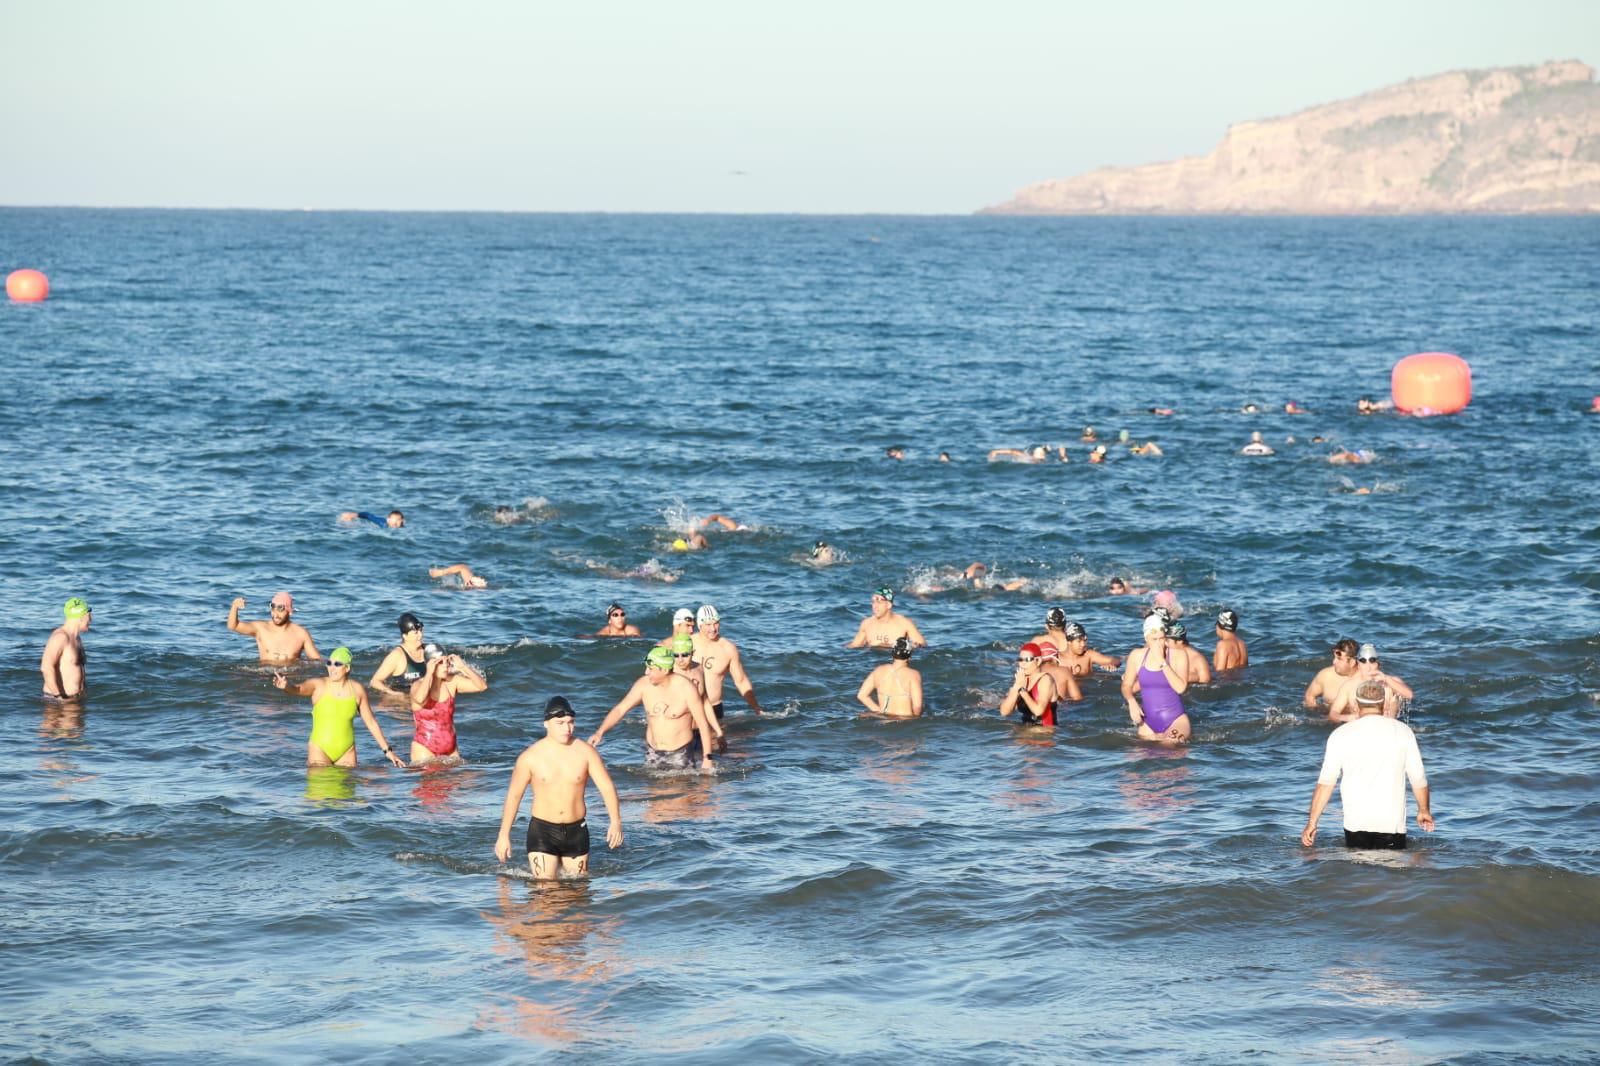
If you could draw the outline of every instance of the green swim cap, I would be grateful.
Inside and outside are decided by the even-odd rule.
[[[69,620],[90,614],[90,608],[84,600],[76,596],[66,601],[63,609],[64,617]]]
[[[646,660],[647,665],[670,671],[674,665],[672,652],[668,648],[659,646],[651,649],[647,655]]]
[[[349,666],[352,662],[352,654],[349,648],[341,646],[337,648],[329,655],[328,660],[331,663],[337,663]]]
[[[675,654],[693,653],[694,648],[693,638],[687,634],[681,634],[674,637],[670,645],[670,650]]]

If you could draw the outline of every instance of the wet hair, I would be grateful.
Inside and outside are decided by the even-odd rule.
[[[1351,659],[1355,658],[1359,646],[1353,639],[1347,638],[1341,638],[1333,647],[1333,651],[1346,657]]]
[[[1357,703],[1366,706],[1382,705],[1387,697],[1387,688],[1381,681],[1368,681],[1360,684],[1355,691],[1355,699]]]

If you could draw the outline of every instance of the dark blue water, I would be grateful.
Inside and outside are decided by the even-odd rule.
[[[426,215],[0,210],[0,271],[33,265],[52,276],[46,304],[1,306],[0,595],[6,603],[3,739],[16,758],[0,784],[0,1051],[58,1061],[211,1059],[517,1061],[552,1052],[617,1061],[1184,1059],[1404,1060],[1591,1057],[1600,1039],[1600,536],[1596,484],[1599,420],[1580,413],[1600,386],[1600,220],[1089,220]],[[509,769],[553,692],[573,699],[583,736],[637,676],[644,644],[583,642],[614,598],[655,638],[677,607],[716,603],[770,717],[732,716],[733,752],[715,781],[644,774],[636,718],[604,746],[623,797],[625,848],[597,853],[590,882],[543,889],[503,875],[491,852]],[[488,674],[490,691],[460,700],[462,767],[428,774],[387,769],[359,730],[359,770],[306,772],[306,704],[279,694],[224,618],[235,595],[255,618],[282,587],[323,650],[348,643],[368,677],[409,609]],[[1252,666],[1192,696],[1195,743],[1175,753],[1137,743],[1112,678],[1097,679],[1053,739],[1021,733],[994,718],[1016,648],[1058,604],[1117,655],[1138,643],[1141,599],[1102,596],[1109,576],[1178,591],[1202,647],[1220,608],[1239,610]],[[1300,712],[1300,693],[1339,636],[1373,641],[1407,682],[1440,828],[1399,860],[1356,859],[1337,848],[1337,806],[1315,850],[1297,844],[1328,729]],[[926,632],[927,717],[902,724],[859,719],[853,693],[877,656],[843,649],[881,582]],[[1474,367],[1474,405],[1453,418],[1358,417],[1357,396],[1385,396],[1392,363],[1424,349],[1460,352]],[[39,700],[38,652],[70,595],[93,603],[89,701],[76,711]],[[689,517],[716,510],[752,526],[689,555],[669,550]],[[975,559],[1026,585],[1015,593],[933,591]],[[1074,462],[1035,467],[984,462],[990,447],[1067,443]],[[338,511],[397,508],[410,520],[399,532],[337,523]],[[491,581],[483,592],[445,588],[427,568],[466,561]],[[1107,464],[1085,464],[1088,424],[1113,441]],[[1372,466],[1330,466],[1334,447],[1373,449]],[[1235,454],[1255,429],[1279,449],[1271,460]],[[845,553],[828,569],[805,565],[819,536]],[[1165,449],[1157,460],[1115,444],[1118,429]],[[388,735],[410,738],[404,708],[383,708]]]

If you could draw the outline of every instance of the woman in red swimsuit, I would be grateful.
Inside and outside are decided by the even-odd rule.
[[[1009,716],[1013,711],[1021,711],[1022,724],[1055,727],[1055,706],[1058,696],[1054,680],[1041,666],[1041,650],[1037,644],[1027,643],[1019,650],[1018,667],[1012,686],[1000,706],[1001,717]]]
[[[410,687],[411,705],[415,728],[410,754],[410,764],[414,766],[437,760],[460,761],[454,724],[455,700],[458,694],[484,691],[487,686],[486,679],[456,655],[439,655],[429,661],[424,675]]]

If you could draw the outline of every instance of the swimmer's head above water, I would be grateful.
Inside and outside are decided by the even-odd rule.
[[[1216,625],[1217,629],[1228,632],[1234,632],[1238,629],[1239,619],[1237,613],[1230,609],[1224,609],[1218,613]]]
[[[892,656],[894,659],[905,660],[910,660],[912,653],[912,647],[910,639],[905,636],[898,637],[893,645]]]
[[[413,613],[405,612],[399,616],[397,624],[400,633],[404,635],[414,632],[420,633],[424,627],[422,622]]]
[[[389,511],[386,517],[386,525],[390,528],[402,528],[405,524],[405,518],[403,514],[399,509]]]
[[[1053,607],[1048,610],[1046,618],[1046,629],[1057,629],[1064,628],[1067,623],[1067,617],[1063,608],[1059,607]]]
[[[1128,590],[1126,585],[1122,579],[1114,577],[1108,582],[1108,593],[1118,595],[1126,594]]]
[[[673,670],[674,664],[673,652],[665,647],[652,647],[645,658],[647,668],[669,672]]]

